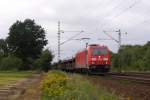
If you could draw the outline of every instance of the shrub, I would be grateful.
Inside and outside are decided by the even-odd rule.
[[[0,54],[0,61],[3,59],[4,55],[1,51]]]
[[[150,71],[150,64],[149,66],[150,58],[150,42],[148,42],[148,43],[142,46],[143,45],[123,45],[117,54],[112,54],[111,63],[112,61],[113,70],[119,70],[120,67],[120,70],[129,71]]]
[[[41,68],[43,65],[43,60],[41,59],[36,59],[33,63],[33,67],[34,65],[33,69],[37,69],[42,70]]]
[[[63,72],[57,71],[51,71],[49,72],[48,72],[46,77],[45,78],[42,83],[42,91],[43,93],[42,100],[117,100],[118,98],[112,93],[106,92],[106,90],[102,89],[98,89],[95,87],[85,79],[78,75],[69,75]]]
[[[52,51],[50,51],[47,49],[43,51],[39,59],[36,59],[33,64],[35,70],[36,69],[40,69],[45,71],[49,71],[48,70],[50,67],[53,56],[51,52]]]
[[[16,70],[21,68],[23,63],[22,60],[16,57],[12,56],[7,56],[9,57],[5,57],[1,60],[0,67],[1,70],[12,70],[15,69],[13,70],[17,69]]]

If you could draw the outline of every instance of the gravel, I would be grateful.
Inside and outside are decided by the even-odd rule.
[[[125,99],[123,100],[150,100],[150,86],[143,84],[139,84],[134,82],[122,80],[114,79],[109,77],[103,76],[86,76],[87,79],[95,85],[102,87],[105,87],[108,91],[113,92],[114,90],[116,94],[121,96]]]

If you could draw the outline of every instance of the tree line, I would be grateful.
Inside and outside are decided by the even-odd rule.
[[[121,46],[121,48],[117,54],[113,53],[112,52],[111,63],[114,71],[115,70],[119,70],[122,71],[120,70],[124,71],[122,70],[130,71],[128,70],[133,71],[146,71],[150,70],[150,64],[149,66],[150,60],[150,42],[148,42],[144,45],[125,45]]]
[[[50,67],[53,56],[51,51],[47,49],[44,49],[44,46],[46,46],[48,42],[48,41],[46,38],[46,34],[45,30],[41,26],[36,24],[34,20],[29,19],[25,19],[23,22],[17,20],[14,24],[13,23],[9,29],[9,31],[8,36],[4,39],[0,39],[0,70],[28,70],[35,69],[44,70],[48,70]]]

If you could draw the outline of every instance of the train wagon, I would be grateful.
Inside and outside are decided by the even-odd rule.
[[[78,70],[86,70],[94,72],[108,72],[110,69],[110,51],[107,46],[103,46],[96,44],[91,44],[93,45],[89,45],[85,50],[78,52],[75,56],[75,69]]]

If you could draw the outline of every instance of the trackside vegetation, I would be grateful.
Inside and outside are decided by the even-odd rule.
[[[132,71],[150,71],[150,63],[149,65],[150,61],[150,42],[146,43],[148,44],[142,45],[123,45],[117,54],[112,54],[111,60],[112,64],[113,70]]]
[[[52,71],[48,72],[43,81],[41,86],[42,88],[42,99],[40,100],[118,100],[119,97],[112,93],[107,92],[104,88],[99,88],[94,86],[88,81],[81,76],[76,74],[67,74],[63,72],[59,71]]]
[[[30,19],[25,19],[24,21],[20,21],[18,20],[10,26],[8,36],[4,39],[0,39],[0,70],[42,70],[46,71],[51,68],[50,67],[53,56],[50,50],[48,49],[44,49],[44,45],[45,47],[48,41],[46,38],[46,33],[44,29],[40,25],[36,24],[34,20]]]

